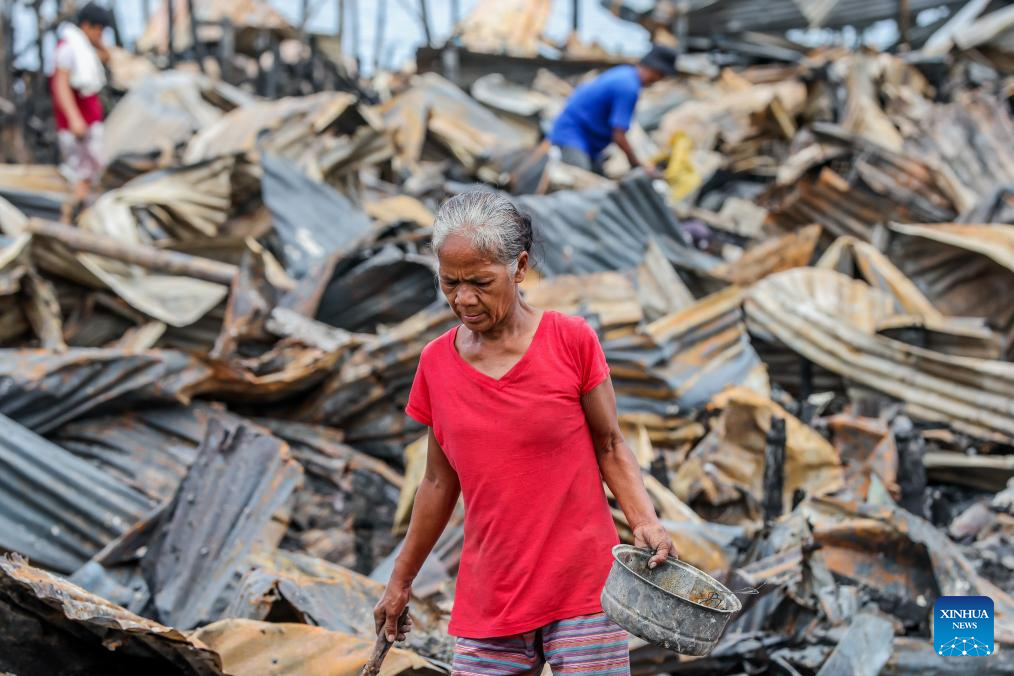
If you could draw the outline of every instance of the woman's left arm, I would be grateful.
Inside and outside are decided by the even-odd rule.
[[[582,397],[582,406],[590,428],[600,470],[607,485],[616,498],[634,533],[636,547],[650,547],[655,553],[649,561],[649,567],[653,568],[671,555],[675,557],[677,553],[669,535],[659,521],[644,485],[640,468],[633,453],[627,445],[620,429],[617,417],[615,395],[611,380],[607,377],[604,381]]]

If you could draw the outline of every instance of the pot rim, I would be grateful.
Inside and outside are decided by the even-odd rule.
[[[665,594],[677,598],[682,601],[707,610],[728,615],[734,614],[742,610],[742,605],[739,599],[727,587],[705,572],[685,562],[671,556],[667,556],[667,562],[699,574],[716,586],[720,592],[724,592],[728,600],[732,601],[735,607],[727,610],[708,606],[691,600],[659,586],[647,578],[640,575],[623,562],[617,555],[621,552],[630,551],[643,554],[647,551],[627,544],[617,544],[611,550],[615,562],[637,578]]]

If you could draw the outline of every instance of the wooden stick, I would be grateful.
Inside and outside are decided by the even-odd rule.
[[[82,230],[65,224],[37,219],[30,219],[28,230],[35,235],[55,240],[76,252],[90,253],[116,260],[134,264],[149,270],[190,277],[225,285],[229,285],[239,269],[235,265],[140,244],[130,244],[119,242],[111,238]]]
[[[378,676],[383,662],[393,643],[388,641],[383,627],[382,626],[377,637],[371,658],[366,664],[361,672],[360,676]],[[409,608],[406,606],[399,617],[396,630],[400,630],[408,615]]]

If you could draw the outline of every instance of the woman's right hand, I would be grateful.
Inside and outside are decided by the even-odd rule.
[[[388,585],[383,596],[374,609],[375,624],[378,635],[383,631],[388,642],[402,641],[411,630],[413,623],[412,619],[408,615],[399,623],[399,619],[409,603],[411,591],[411,584],[401,584],[392,580]]]

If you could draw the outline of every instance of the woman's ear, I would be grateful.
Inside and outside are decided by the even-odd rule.
[[[518,257],[517,262],[517,268],[514,277],[514,281],[517,285],[523,282],[527,275],[529,259],[529,255],[527,251],[523,251]]]

